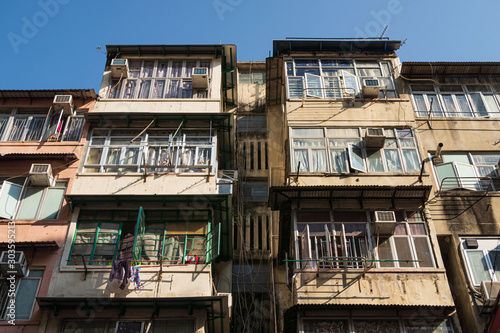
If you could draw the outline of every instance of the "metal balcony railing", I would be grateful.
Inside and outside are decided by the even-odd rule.
[[[332,87],[328,88],[306,88],[302,90],[302,107],[304,104],[304,99],[326,99],[345,100],[350,101],[354,103],[356,96],[357,92],[355,88],[349,87]],[[307,95],[307,91],[313,91],[320,92],[321,96]],[[325,94],[321,93],[325,90]]]
[[[499,188],[500,183],[500,179],[493,179],[490,177],[445,177],[441,182],[439,189],[438,195],[445,191],[461,190],[480,191],[494,191]]]

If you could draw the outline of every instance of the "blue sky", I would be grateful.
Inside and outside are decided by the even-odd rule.
[[[392,39],[407,40],[398,53],[402,61],[498,61],[500,21],[497,16],[500,11],[500,0],[485,0],[476,2],[459,0],[355,0],[345,1],[323,0],[302,1],[294,0],[183,0],[179,1],[161,0],[131,1],[103,0],[3,0],[0,15],[0,89],[51,89],[98,88],[105,62],[105,55],[98,50],[99,45],[104,51],[107,44],[213,44],[237,44],[239,60],[265,60],[272,47],[272,40],[290,37],[377,37],[385,23],[390,26],[386,35]]]

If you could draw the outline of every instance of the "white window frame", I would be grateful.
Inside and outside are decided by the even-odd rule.
[[[129,67],[132,62],[141,61],[140,69],[132,72],[138,72],[138,76],[134,78],[131,77],[119,79],[111,79],[108,85],[109,89],[106,93],[106,99],[173,99],[190,99],[209,98],[210,85],[207,89],[200,89],[184,88],[183,85],[192,82],[191,74],[187,72],[187,63],[196,62],[196,65],[192,68],[199,67],[208,67],[208,72],[209,78],[211,77],[212,59],[155,59],[129,58]],[[147,97],[139,98],[141,83],[144,81],[150,81],[150,85],[147,91]],[[179,81],[178,91],[176,96],[166,97],[169,95],[170,83],[175,81]],[[173,65],[175,62],[182,62],[181,75],[178,77],[172,77]],[[155,87],[156,83],[164,81],[161,97],[154,97]],[[151,76],[144,76],[145,70],[145,63],[153,61],[153,67]],[[166,64],[167,64],[166,72],[164,77],[158,76],[158,70],[159,64]],[[127,85],[131,82],[136,82],[132,96],[127,97]],[[184,91],[189,91],[191,96],[186,97]]]
[[[383,167],[383,171],[373,172],[369,172],[369,162],[367,152],[372,150],[372,148],[366,148],[364,141],[364,135],[366,128],[353,127],[347,129],[356,129],[358,133],[358,137],[335,137],[328,135],[328,129],[343,129],[339,127],[317,127],[313,128],[301,127],[289,127],[290,139],[290,150],[291,172],[297,172],[297,167],[298,163],[295,159],[295,150],[307,150],[308,154],[309,170],[305,170],[302,164],[300,172],[311,173],[338,173],[334,169],[331,153],[333,151],[345,151],[347,156],[346,167],[347,165],[347,173],[351,173],[350,169],[356,172],[364,172],[373,174],[378,173],[395,173],[399,174],[406,173],[415,173],[420,171],[406,171],[410,168],[406,163],[404,150],[412,150],[416,152],[419,167],[421,164],[421,158],[418,149],[417,139],[414,131],[411,129],[411,137],[406,137],[400,136],[400,131],[405,129],[393,128],[385,128],[386,140],[396,140],[397,147],[391,147],[373,148],[373,150],[377,149],[380,153]],[[363,159],[363,168],[353,165],[352,159],[353,149],[352,143],[346,146],[330,146],[331,139],[360,141],[355,146],[361,150],[361,155]],[[311,171],[313,166],[312,161],[312,150],[326,150],[326,155],[327,171]],[[402,171],[390,171],[385,153],[386,150],[396,150],[398,159],[401,166]],[[314,130],[321,129],[323,133],[323,137],[305,136],[294,136],[294,129],[307,129]],[[324,146],[294,146],[294,139],[303,140],[309,139],[324,140]],[[403,138],[412,138],[414,146],[403,146],[401,143]]]
[[[34,268],[34,269],[28,271],[28,275],[24,277],[15,279],[15,298],[20,290],[21,280],[38,280],[38,285],[34,297],[32,307],[30,311],[30,314],[28,318],[16,318],[16,321],[27,321],[31,319],[36,302],[36,298],[40,289],[40,288],[44,273],[43,269]],[[4,308],[0,309],[0,320],[11,320],[6,317],[7,313],[6,312],[6,308],[8,306],[10,298],[6,294],[7,298],[5,304],[1,305],[6,307]],[[29,276],[31,271],[41,271],[43,275],[39,276]],[[2,277],[1,280],[6,281],[7,285],[7,294],[10,292],[9,287],[10,283],[7,279],[7,277]]]
[[[150,131],[139,138],[137,138],[134,144],[125,146],[119,145],[111,145],[111,139],[125,139],[130,140],[132,136],[113,135],[114,132],[125,131],[130,131],[131,129],[95,129],[91,137],[89,146],[87,148],[83,170],[84,174],[86,168],[99,168],[98,173],[120,173],[124,172],[139,173],[144,171],[144,156],[148,162],[150,158],[150,152],[156,149],[166,149],[170,150],[172,162],[171,168],[160,168],[148,167],[148,172],[157,172],[164,173],[171,172],[180,173],[191,172],[206,173],[209,164],[211,173],[215,172],[217,165],[216,157],[217,137],[217,133],[212,130],[212,136],[189,136],[190,130],[180,131],[174,139],[170,133],[168,136],[155,135],[155,131]],[[127,148],[138,149],[136,164],[123,164]],[[188,149],[195,147],[194,163],[189,165],[182,165],[182,159],[183,155]],[[102,149],[100,159],[98,164],[88,164],[89,153],[91,149]],[[111,149],[121,149],[119,160],[119,164],[106,164]],[[204,164],[200,163],[201,155],[201,149],[210,150],[210,161]],[[157,138],[162,138],[171,145],[157,145],[149,144],[149,139],[153,140]],[[189,139],[206,139],[211,143],[190,144]],[[104,139],[104,144],[93,144],[95,139]],[[119,169],[123,167],[123,171],[107,171],[107,168]],[[104,135],[94,135],[95,131],[108,132]],[[167,162],[162,165],[171,166]],[[160,155],[153,158],[158,159]]]
[[[423,91],[415,90],[410,84],[411,92],[411,96],[415,112],[417,117],[428,117],[430,102],[428,95],[436,95],[436,100],[432,103],[439,103],[440,110],[432,111],[430,117],[458,117],[475,118],[500,117],[500,92],[498,87],[486,83],[464,84],[448,84],[440,86],[460,86],[461,91],[444,91],[440,88],[432,84],[425,84],[433,87],[434,91]],[[484,111],[480,111],[476,109],[472,100],[472,94],[478,94],[479,97],[485,108]],[[417,110],[415,99],[415,95],[422,95],[426,106],[426,110]],[[455,107],[457,111],[447,109],[444,99],[444,96],[451,96]],[[457,96],[464,96],[469,110],[462,110],[461,104],[458,103]],[[497,110],[491,110],[485,96],[490,96],[493,100],[496,106]],[[471,86],[485,86],[490,91],[472,91]],[[485,112],[484,115],[480,113]]]
[[[26,193],[29,189],[43,189],[43,193],[42,193],[38,207],[36,211],[34,219],[27,219],[30,220],[38,220],[39,218],[50,190],[55,189],[64,190],[64,192],[60,202],[58,211],[56,217],[52,219],[43,219],[46,220],[57,220],[59,217],[62,205],[64,201],[64,195],[66,191],[67,187],[67,181],[56,181],[54,185],[55,186],[43,187],[28,186],[23,189],[20,200],[17,207],[17,211],[15,216],[18,221],[19,219],[19,215],[23,207],[25,199]]]
[[[495,272],[493,269],[494,266],[491,261],[488,255],[489,252],[496,251],[500,256],[500,238],[488,237],[460,237],[460,246],[463,259],[466,264],[468,278],[475,287],[479,287],[482,281],[475,281],[475,279],[472,272],[470,260],[467,255],[467,252],[478,252],[482,251],[486,263],[488,268],[488,273],[491,279],[486,282],[493,281],[499,281],[495,274]],[[470,238],[477,239],[479,245],[477,249],[466,249],[464,245],[466,240]],[[496,247],[491,249],[491,245],[495,245],[496,241]],[[500,275],[500,266],[497,270]],[[498,247],[497,251],[494,249]]]

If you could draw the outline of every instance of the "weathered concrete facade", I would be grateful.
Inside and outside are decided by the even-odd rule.
[[[96,96],[93,90],[27,90],[19,91],[1,90],[1,94],[4,102],[2,106],[2,129],[0,135],[0,175],[2,179],[2,218],[0,222],[0,243],[1,251],[14,250],[23,255],[27,264],[24,273],[15,277],[16,308],[15,326],[10,323],[12,311],[4,312],[6,303],[10,298],[6,292],[5,283],[10,274],[3,274],[2,283],[2,317],[0,328],[1,332],[38,332],[39,325],[43,322],[42,312],[34,298],[47,296],[51,279],[63,250],[71,215],[69,204],[63,197],[64,193],[72,188],[77,170],[78,162],[81,158],[88,127],[83,121],[83,115],[93,108]],[[50,165],[53,181],[44,185],[36,184],[30,173],[33,164]],[[71,114],[67,113],[60,117],[61,112],[52,102],[57,95],[73,96],[73,105]]]

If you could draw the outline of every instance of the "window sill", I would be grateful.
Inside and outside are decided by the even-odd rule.
[[[409,274],[413,273],[418,274],[427,273],[431,274],[440,273],[446,273],[446,270],[443,268],[372,268],[368,270],[365,273],[388,274],[400,273]],[[340,272],[349,273],[355,273],[364,272],[364,268],[339,268],[333,269],[319,269],[320,273]],[[314,274],[318,273],[318,269],[298,270],[294,269],[294,273],[305,274]]]
[[[193,101],[200,102],[219,102],[220,100],[221,99],[213,98],[174,98],[152,99],[118,99],[106,98],[102,98],[101,97],[100,102],[126,102],[130,101],[135,102],[185,102]]]
[[[415,115],[416,120],[423,121],[428,121],[426,120],[434,121],[432,120],[445,121],[496,121],[500,121],[500,117],[448,117],[444,116],[440,117],[435,117],[419,116]]]
[[[92,176],[93,177],[103,177],[110,176],[117,177],[115,176],[124,177],[144,177],[144,172],[122,173],[111,172],[109,173],[104,172],[102,173],[77,173],[78,177]],[[205,172],[200,172],[196,173],[162,173],[158,174],[150,173],[147,174],[148,177],[153,176],[159,177],[166,176],[171,176],[194,177],[205,177],[209,174]],[[215,177],[216,174],[212,172],[208,175],[211,177]]]

